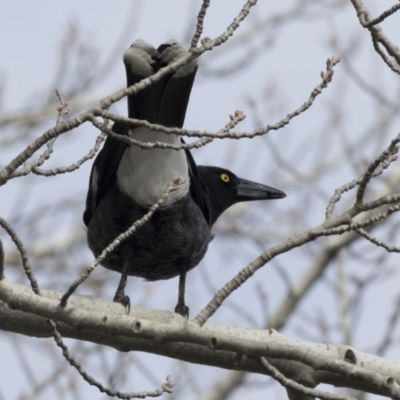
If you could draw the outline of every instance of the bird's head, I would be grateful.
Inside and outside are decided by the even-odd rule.
[[[212,211],[211,226],[224,211],[234,204],[247,201],[280,199],[286,197],[285,193],[272,187],[237,177],[233,172],[219,167],[199,166],[199,172],[209,191],[210,200]]]

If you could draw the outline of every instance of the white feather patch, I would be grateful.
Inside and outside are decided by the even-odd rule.
[[[187,160],[184,150],[162,149],[143,149],[133,145],[126,149],[121,159],[117,172],[117,179],[119,186],[123,192],[140,204],[146,206],[150,206],[157,202],[166,190],[167,184],[180,177],[185,178],[185,183],[180,186],[179,189],[171,193],[165,204],[168,204],[186,195],[189,190],[189,176]],[[169,135],[162,132],[151,131],[143,127],[135,128],[134,133],[130,132],[131,137],[142,142],[153,142],[157,141],[175,144],[181,144],[179,135]]]

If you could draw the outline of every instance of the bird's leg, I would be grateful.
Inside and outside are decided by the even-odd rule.
[[[121,277],[117,290],[114,297],[113,301],[121,304],[125,307],[126,313],[129,314],[130,310],[130,300],[129,296],[125,295],[125,289],[127,282],[128,273],[130,261],[131,250],[129,244],[125,243],[121,243],[121,253],[124,261],[123,266]]]
[[[189,314],[189,309],[185,304],[185,299],[184,301],[185,293],[186,272],[186,271],[180,273],[179,281],[179,285],[178,302],[175,308],[175,312],[179,313],[181,315],[185,318],[188,318]]]

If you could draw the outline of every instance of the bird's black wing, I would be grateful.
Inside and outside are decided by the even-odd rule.
[[[97,156],[93,164],[90,177],[89,186],[86,202],[86,208],[83,215],[83,220],[86,226],[88,226],[94,212],[100,202],[112,184],[116,179],[116,173],[122,156],[128,145],[118,140],[108,136],[102,149]],[[129,126],[122,123],[115,122],[112,128],[113,132],[122,135],[129,136]]]
[[[190,194],[193,199],[200,209],[206,221],[211,226],[212,217],[211,214],[211,206],[210,199],[209,190],[205,182],[201,176],[200,172],[194,160],[192,155],[189,150],[186,150],[186,154],[188,162],[190,181]],[[185,143],[183,139],[181,139],[181,143]]]

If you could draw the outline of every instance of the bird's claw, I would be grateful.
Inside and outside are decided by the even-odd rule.
[[[131,305],[129,296],[126,295],[122,293],[116,293],[113,300],[114,302],[119,303],[124,307],[127,315],[129,314]]]
[[[178,303],[175,308],[175,312],[181,315],[187,320],[189,317],[189,307],[184,304],[180,304]]]

